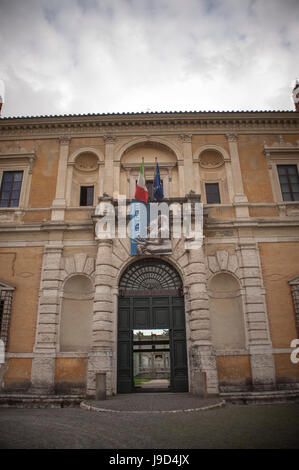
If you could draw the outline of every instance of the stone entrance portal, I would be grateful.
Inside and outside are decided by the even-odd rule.
[[[183,291],[181,278],[173,267],[164,261],[157,259],[147,259],[138,261],[129,266],[122,276],[119,286],[118,319],[117,387],[117,393],[129,393],[137,390],[138,386],[136,378],[152,379],[169,380],[168,390],[175,392],[188,392],[188,377],[185,314]],[[151,331],[151,337],[145,333]],[[137,353],[138,348],[142,353]],[[137,362],[141,359],[144,363]]]

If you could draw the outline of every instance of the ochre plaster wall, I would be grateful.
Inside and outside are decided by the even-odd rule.
[[[266,158],[263,152],[264,148],[264,141],[269,139],[264,135],[239,135],[238,142],[238,148],[244,191],[248,198],[248,202],[267,202],[269,203],[274,202],[273,197],[269,173],[266,162]]]
[[[219,382],[228,382],[242,380],[251,381],[251,376],[250,357],[246,355],[241,355],[239,356],[216,356],[217,367],[219,376]]]
[[[32,352],[34,344],[35,337],[38,303],[38,291],[40,287],[40,282],[43,251],[43,247],[0,248],[0,279],[12,285],[16,288],[13,294],[13,298],[10,322],[9,338],[8,343],[8,352]]]
[[[4,389],[6,390],[13,389],[11,390],[17,389],[21,389],[25,390],[29,388],[31,384],[31,374],[32,358],[10,358],[8,361],[8,368],[4,377]]]
[[[261,260],[264,284],[266,289],[266,298],[271,338],[272,342],[274,348],[285,348],[290,347],[290,342],[297,337],[295,322],[295,315],[291,290],[288,281],[299,275],[299,243],[287,242],[289,243],[259,243],[260,254]]]

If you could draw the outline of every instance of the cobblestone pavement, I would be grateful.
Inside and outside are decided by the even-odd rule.
[[[299,448],[299,405],[293,404],[279,405],[247,406],[230,405],[220,408],[197,412],[156,414],[148,413],[99,413],[78,408],[26,409],[4,408],[0,409],[0,448],[5,449],[56,449],[170,449],[261,448]]]

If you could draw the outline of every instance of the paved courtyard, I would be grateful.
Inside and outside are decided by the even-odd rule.
[[[200,411],[171,413],[131,412],[98,412],[77,408],[57,408],[33,409],[0,408],[0,448],[5,449],[108,449],[218,449],[229,448],[234,449],[299,448],[299,404],[294,404],[252,406],[228,405],[224,407]]]

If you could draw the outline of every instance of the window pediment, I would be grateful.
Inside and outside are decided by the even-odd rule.
[[[288,281],[289,285],[298,285],[299,287],[299,276],[296,277]]]
[[[35,153],[4,153],[0,154],[0,164],[2,163],[16,165],[23,165],[25,164],[29,166],[29,174],[31,174],[33,169],[34,162],[36,158]]]
[[[7,290],[11,291],[15,290],[15,287],[3,281],[0,281],[0,290]]]

